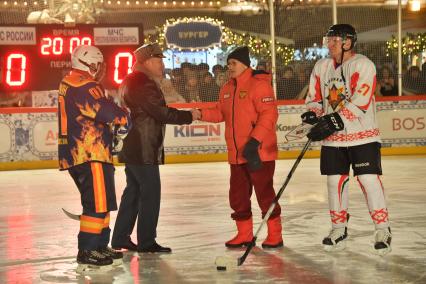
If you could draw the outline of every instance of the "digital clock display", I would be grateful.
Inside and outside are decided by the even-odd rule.
[[[102,51],[107,68],[103,84],[107,89],[116,88],[130,71],[134,61],[133,51],[143,43],[143,26],[115,25],[95,25],[77,24],[73,26],[68,26],[53,24],[39,24],[37,25],[11,26],[0,26],[0,92],[32,91],[49,90],[57,89],[59,84],[63,77],[71,69],[71,53],[78,45],[94,45]]]

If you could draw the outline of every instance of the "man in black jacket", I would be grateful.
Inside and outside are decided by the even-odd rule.
[[[171,253],[170,248],[160,246],[155,239],[160,207],[161,186],[159,169],[159,165],[164,164],[164,148],[163,144],[166,124],[190,124],[194,118],[190,111],[183,111],[167,107],[164,96],[159,86],[159,82],[162,78],[164,72],[163,53],[158,44],[145,44],[135,51],[136,62],[133,67],[133,72],[126,77],[120,87],[119,91],[125,105],[130,109],[133,127],[124,140],[123,147],[119,155],[119,161],[125,163],[125,169],[127,184],[122,196],[113,234],[112,241],[112,247],[119,249],[126,249],[141,252],[158,253],[156,252]],[[137,246],[131,241],[130,236],[136,221],[138,216],[137,233]]]

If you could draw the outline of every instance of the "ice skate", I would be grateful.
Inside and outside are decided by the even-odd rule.
[[[97,251],[105,256],[109,257],[113,260],[113,264],[114,266],[119,265],[123,263],[123,253],[112,249],[113,248],[107,247],[99,249]]]
[[[322,242],[324,250],[329,252],[336,251],[340,251],[346,248],[346,240],[348,236],[347,231],[347,227],[342,227],[344,228],[333,228],[330,232],[328,236],[324,238]]]
[[[390,228],[388,227],[389,228],[379,229],[376,230],[374,235],[375,239],[374,249],[375,253],[381,256],[383,256],[391,252],[391,244],[392,236]]]
[[[110,257],[106,256],[95,250],[79,250],[77,257],[77,261],[78,265],[76,271],[76,272],[81,274],[93,272],[102,272],[111,270],[113,261]]]

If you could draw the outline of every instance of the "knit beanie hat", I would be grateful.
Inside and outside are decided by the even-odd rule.
[[[230,59],[234,59],[239,61],[248,67],[250,67],[250,63],[249,50],[247,46],[243,46],[237,48],[228,55],[227,60],[228,62]]]

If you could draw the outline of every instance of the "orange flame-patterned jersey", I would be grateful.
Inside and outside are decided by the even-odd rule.
[[[76,165],[91,161],[95,161],[108,163],[112,163],[112,144],[113,136],[110,125],[113,124],[125,125],[127,122],[127,112],[121,108],[105,96],[103,87],[98,83],[83,73],[73,69],[69,74],[64,77],[59,87],[58,112],[59,135],[58,146],[59,166],[60,170],[64,170]]]

